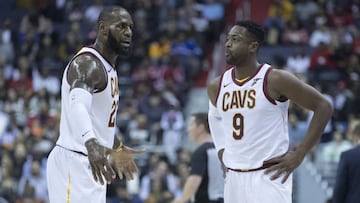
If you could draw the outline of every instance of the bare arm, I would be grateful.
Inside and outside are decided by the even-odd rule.
[[[106,77],[103,66],[98,59],[90,55],[85,55],[85,54],[77,57],[72,61],[68,70],[67,80],[71,87],[69,94],[69,106],[70,108],[68,117],[72,126],[72,130],[75,136],[80,136],[84,143],[87,149],[89,162],[91,167],[94,179],[104,185],[103,175],[108,183],[116,176],[107,158],[110,149],[103,146],[98,142],[94,133],[92,123],[89,112],[91,110],[92,96],[95,90],[100,89],[106,85]]]
[[[191,199],[194,194],[195,194],[199,187],[202,180],[202,177],[198,175],[190,175],[187,179],[184,186],[183,191],[183,192],[182,196],[172,202],[173,203],[184,203]]]
[[[268,77],[268,92],[271,97],[276,100],[281,97],[285,97],[298,105],[314,112],[309,128],[302,142],[298,146],[294,152],[289,152],[285,155],[271,160],[268,162],[274,162],[278,164],[270,168],[267,172],[277,170],[277,173],[273,177],[273,179],[278,178],[281,174],[286,172],[286,176],[283,180],[283,183],[293,170],[300,165],[305,156],[318,141],[323,132],[324,129],[332,114],[332,106],[322,94],[309,85],[303,82],[290,73],[282,70],[272,70]]]
[[[309,128],[303,142],[301,142],[297,149],[301,154],[305,155],[318,141],[323,132],[324,129],[332,114],[332,106],[324,96],[313,87],[303,82],[290,73],[284,71],[274,70],[269,74],[269,88],[272,89],[268,92],[276,98],[280,96],[284,96],[289,99],[296,104],[314,112]]]

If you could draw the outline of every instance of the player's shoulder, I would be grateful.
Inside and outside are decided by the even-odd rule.
[[[221,79],[221,76],[217,76],[217,77],[213,79],[208,83],[207,88],[210,89],[218,87]]]
[[[69,83],[70,84],[74,84],[72,83],[76,80],[82,81],[90,86],[94,87],[96,89],[101,89],[106,86],[107,74],[102,63],[101,62],[96,56],[92,54],[87,52],[82,52],[84,53],[77,54],[72,60],[69,64],[69,67],[67,71],[67,79]]]
[[[74,57],[70,63],[69,66],[70,71],[73,70],[84,73],[92,75],[93,74],[97,75],[98,74],[103,72],[104,68],[102,63],[99,58],[98,58],[93,54],[88,52],[84,52],[74,56]]]
[[[89,52],[84,52],[79,54],[74,57],[71,63],[73,65],[83,65],[92,66],[96,65],[98,67],[101,63],[100,59],[93,54]]]
[[[267,80],[270,82],[275,82],[277,83],[288,80],[297,80],[297,79],[294,74],[286,70],[271,68],[267,77]]]
[[[218,92],[220,85],[221,80],[221,76],[219,76],[215,78],[208,83],[207,87],[207,91],[209,99],[213,102],[214,102]]]
[[[274,77],[282,77],[280,76],[287,73],[287,71],[285,70],[279,69],[271,67],[269,67],[269,76]]]

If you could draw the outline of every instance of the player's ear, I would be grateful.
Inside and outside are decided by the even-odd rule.
[[[258,52],[257,51],[259,47],[259,43],[256,41],[254,41],[250,43],[249,47],[249,51],[252,53]]]
[[[103,34],[104,35],[108,34],[107,33],[106,29],[106,25],[104,21],[100,21],[98,25],[98,29],[99,33]]]

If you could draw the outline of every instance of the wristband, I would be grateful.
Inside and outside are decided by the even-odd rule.
[[[114,150],[117,152],[122,151],[124,146],[122,141],[121,140],[119,146]]]

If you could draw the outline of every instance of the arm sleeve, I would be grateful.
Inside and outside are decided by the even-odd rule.
[[[222,119],[216,107],[209,101],[209,107],[208,116],[209,124],[211,135],[213,139],[215,146],[216,150],[218,151],[224,148],[225,148],[225,144],[224,133],[221,122]]]
[[[69,96],[69,114],[68,119],[70,123],[72,132],[74,136],[79,136],[83,143],[85,144],[86,141],[93,138],[96,138],[94,133],[93,130],[92,124],[89,112],[90,112],[91,105],[92,99],[92,94],[84,89],[80,88],[75,88],[70,91]]]

